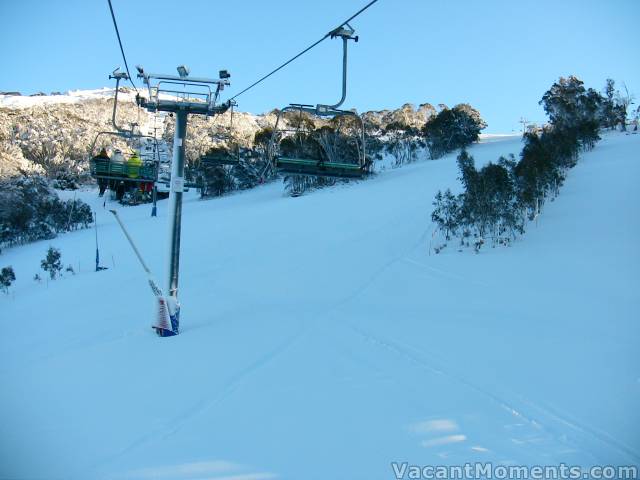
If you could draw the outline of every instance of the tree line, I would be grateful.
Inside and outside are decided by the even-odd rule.
[[[557,196],[569,170],[576,165],[580,151],[592,150],[599,139],[600,128],[625,128],[627,109],[631,102],[629,94],[622,101],[620,96],[612,93],[613,81],[608,80],[604,96],[592,88],[586,89],[583,82],[574,75],[567,78],[559,78],[543,96],[540,102],[549,118],[549,123],[540,130],[526,132],[523,139],[524,145],[518,161],[514,156],[504,157],[477,169],[472,156],[463,148],[456,159],[464,192],[454,195],[449,189],[437,193],[433,203],[432,220],[444,236],[444,242],[435,248],[437,254],[449,241],[456,237],[462,246],[472,246],[477,252],[489,240],[492,245],[501,244],[507,245],[525,232],[526,221],[536,219],[547,200]]]

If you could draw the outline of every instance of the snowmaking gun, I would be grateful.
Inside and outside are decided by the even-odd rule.
[[[139,251],[116,210],[110,210],[116,219],[123,232],[147,275],[147,280],[152,291],[157,300],[157,313],[155,321],[152,327],[156,332],[158,336],[164,337],[177,335],[179,332],[179,325],[180,305],[176,297],[166,296],[158,284],[149,268],[142,257]]]

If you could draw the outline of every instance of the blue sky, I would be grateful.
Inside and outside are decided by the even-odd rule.
[[[508,132],[518,128],[521,115],[532,120],[544,120],[544,114],[536,102],[557,77],[574,73],[594,88],[601,89],[607,76],[625,84],[640,97],[640,0],[540,0],[532,1],[482,0],[381,0],[353,22],[361,42],[350,45],[350,76],[346,107],[361,110],[395,108],[407,102],[455,105],[466,101],[478,109],[489,125],[487,132]],[[132,1],[112,0],[131,70],[135,64],[142,64],[149,71],[172,74],[179,63],[189,64],[193,76],[214,76],[221,67],[231,71],[232,88],[226,93],[237,92],[314,41],[366,4],[367,0],[326,0],[315,2],[296,0],[238,0],[230,1],[180,0]],[[24,93],[101,87],[110,85],[106,75],[122,63],[106,0],[0,0],[0,90],[18,90]],[[337,101],[340,93],[340,42],[327,40],[308,54],[238,99],[241,110],[259,113],[294,102],[312,103]]]

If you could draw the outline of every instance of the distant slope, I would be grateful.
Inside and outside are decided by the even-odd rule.
[[[393,478],[392,461],[435,465],[482,461],[511,464],[640,464],[640,382],[637,353],[639,296],[639,135],[609,135],[572,170],[557,201],[548,204],[538,223],[510,248],[485,249],[479,255],[451,250],[428,256],[431,202],[438,188],[459,189],[454,155],[384,172],[369,181],[327,189],[294,199],[283,196],[280,182],[209,202],[189,197],[184,209],[180,296],[183,306],[183,334],[172,339],[158,339],[151,332],[152,300],[142,273],[119,230],[98,199],[91,200],[99,210],[99,239],[106,272],[91,272],[95,249],[94,230],[80,231],[54,239],[65,263],[80,264],[80,274],[39,286],[31,280],[49,243],[42,242],[8,250],[0,256],[0,265],[12,264],[18,277],[12,296],[0,298],[3,334],[0,340],[1,434],[7,440],[0,451],[0,477],[124,478],[351,479]],[[166,243],[166,202],[161,202],[159,218],[149,218],[149,205],[119,209],[157,275],[161,276]],[[477,144],[470,150],[480,164],[521,149],[518,137]]]

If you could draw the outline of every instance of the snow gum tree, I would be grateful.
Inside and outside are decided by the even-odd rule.
[[[467,104],[459,104],[451,109],[443,107],[441,111],[427,122],[422,129],[422,134],[430,153],[432,159],[438,158],[454,150],[466,147],[477,141],[481,130],[487,126],[477,110]]]
[[[447,241],[451,235],[461,235],[461,244],[469,244],[464,240],[473,235],[476,252],[480,249],[488,235],[496,243],[507,244],[519,234],[523,234],[526,216],[532,221],[538,216],[546,199],[557,195],[569,169],[576,165],[579,151],[592,149],[599,139],[599,126],[613,126],[619,117],[616,107],[613,81],[608,79],[604,97],[592,89],[585,89],[583,82],[576,77],[560,78],[543,96],[540,102],[550,119],[550,124],[539,131],[530,131],[523,135],[524,146],[517,162],[513,156],[507,158],[501,157],[497,163],[489,163],[479,170],[475,168],[473,159],[464,149],[458,157],[459,177],[465,191],[456,197],[450,194],[438,192],[435,199],[432,219],[444,233]],[[436,123],[433,128],[441,128],[442,124]]]
[[[396,122],[388,125],[384,130],[385,142],[385,150],[395,158],[394,166],[400,166],[404,164],[414,162],[417,158],[418,148],[424,145],[421,139],[420,132],[417,128]]]

